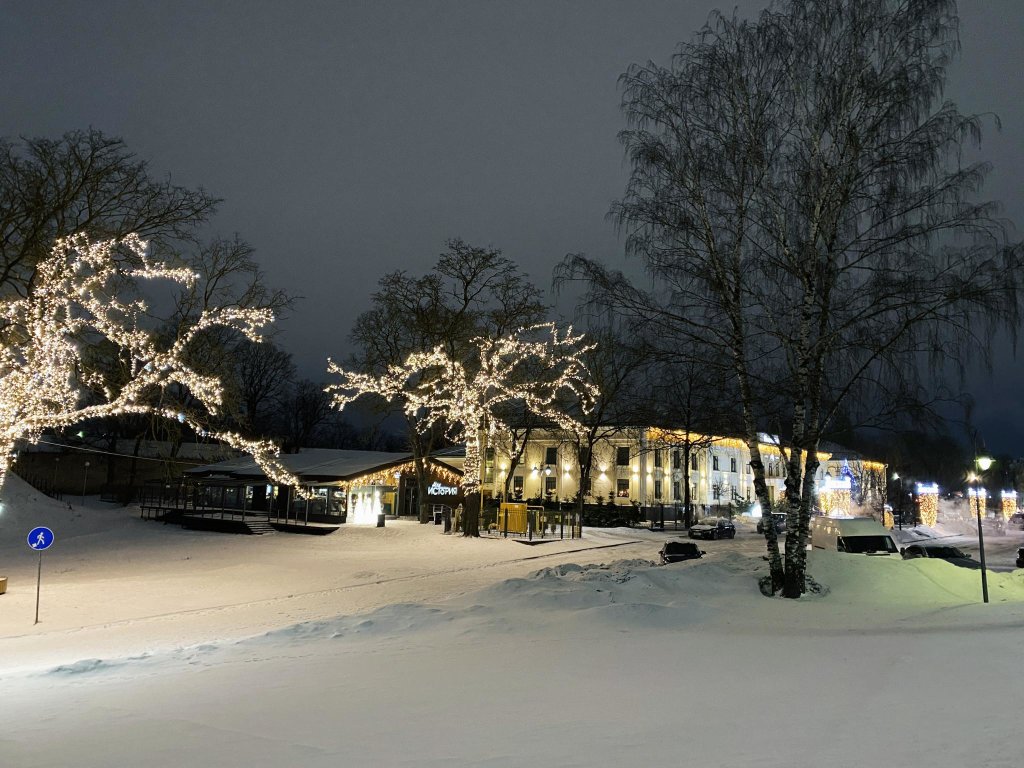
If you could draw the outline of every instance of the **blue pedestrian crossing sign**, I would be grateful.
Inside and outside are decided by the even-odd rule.
[[[54,533],[47,527],[40,526],[33,529],[28,533],[27,541],[30,548],[39,551],[45,550],[53,544],[54,538]]]

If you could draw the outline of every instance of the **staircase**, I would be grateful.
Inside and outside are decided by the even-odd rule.
[[[270,523],[266,521],[246,521],[244,525],[248,529],[248,533],[256,535],[263,535],[276,533],[276,531]]]

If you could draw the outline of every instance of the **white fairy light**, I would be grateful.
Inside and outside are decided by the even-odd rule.
[[[257,342],[260,330],[274,319],[267,309],[213,308],[205,311],[171,343],[162,345],[158,335],[139,325],[147,306],[141,299],[124,300],[117,295],[117,286],[127,281],[162,280],[188,285],[198,278],[193,271],[154,264],[148,256],[146,243],[135,235],[92,243],[84,233],[57,240],[50,254],[38,264],[34,287],[28,296],[0,300],[0,485],[10,465],[9,456],[17,440],[36,441],[44,430],[64,428],[88,419],[133,414],[155,414],[184,424],[251,455],[275,483],[299,486],[298,480],[277,462],[278,448],[268,441],[253,441],[231,432],[206,432],[197,415],[155,404],[159,399],[152,395],[182,387],[208,412],[215,415],[223,403],[223,388],[218,378],[197,372],[186,361],[186,350],[200,333],[216,327],[234,330]],[[100,340],[115,346],[123,359],[131,360],[129,380],[115,388],[97,371],[82,366],[82,350]],[[119,248],[128,251],[135,266],[126,266],[114,256]]]
[[[530,412],[571,432],[579,432],[583,427],[558,404],[569,400],[581,403],[585,411],[596,398],[596,391],[581,357],[593,347],[583,344],[583,335],[562,334],[552,322],[520,329],[512,334],[495,339],[479,337],[471,341],[475,360],[471,367],[451,358],[443,344],[429,351],[410,354],[402,366],[393,365],[380,376],[348,371],[329,360],[328,371],[341,377],[341,382],[327,387],[335,406],[341,409],[362,395],[375,394],[392,403],[400,404],[407,414],[423,416],[426,428],[441,423],[447,425],[451,439],[467,444],[462,485],[468,494],[477,491],[481,482],[480,434],[510,428],[497,412],[504,403],[520,402]]]

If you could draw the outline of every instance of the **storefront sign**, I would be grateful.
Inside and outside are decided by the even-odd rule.
[[[427,496],[457,496],[459,493],[459,488],[456,486],[450,486],[444,485],[436,481],[427,488]]]

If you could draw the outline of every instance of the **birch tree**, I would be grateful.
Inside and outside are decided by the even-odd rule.
[[[718,349],[729,360],[739,399],[758,501],[770,509],[757,437],[770,403],[784,403],[782,422],[788,443],[785,487],[789,518],[784,559],[772,526],[765,527],[769,570],[765,591],[798,598],[804,588],[809,515],[814,501],[819,439],[845,398],[868,395],[887,409],[894,402],[914,402],[940,372],[940,361],[969,359],[973,351],[986,350],[996,329],[1017,326],[1019,247],[1009,243],[991,203],[974,200],[989,167],[964,162],[964,148],[980,137],[980,121],[941,99],[945,73],[958,48],[956,4],[953,0],[778,0],[754,21],[719,14],[664,67],[653,63],[631,67],[622,78],[623,106],[629,128],[621,134],[632,168],[626,195],[612,210],[626,237],[626,250],[640,258],[662,288],[651,292],[580,256],[564,263],[563,277],[589,278],[595,300],[611,303],[680,340]]]

